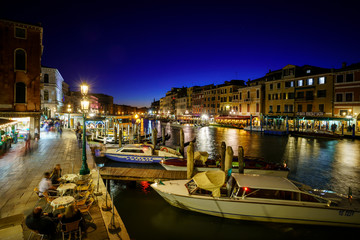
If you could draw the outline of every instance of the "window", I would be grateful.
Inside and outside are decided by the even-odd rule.
[[[250,112],[250,104],[247,104],[247,112]]]
[[[277,113],[280,113],[280,109],[281,109],[280,105],[277,105]]]
[[[283,93],[283,99],[287,99],[287,94],[285,93]]]
[[[239,99],[242,100],[242,93],[240,91],[239,95]]]
[[[347,93],[346,92],[345,97],[346,102],[352,102],[353,100],[353,93]]]
[[[297,94],[297,98],[300,99],[304,98],[304,92],[298,92]]]
[[[342,102],[343,100],[343,94],[339,93],[341,94],[336,94],[336,102]]]
[[[326,97],[326,90],[318,90],[317,93],[317,97]]]
[[[324,104],[319,104],[319,112],[324,112]]]
[[[353,75],[351,72],[350,74],[346,74],[346,82],[353,82]]]
[[[344,79],[342,78],[345,76],[341,75],[337,75],[336,80],[337,83],[342,83]]]
[[[319,77],[318,82],[319,85],[324,84],[325,84],[325,77]]]
[[[256,112],[260,112],[259,105],[259,103],[256,103]]]
[[[17,38],[26,39],[26,29],[24,28],[15,27],[15,37]]]
[[[307,78],[307,85],[313,85],[313,78],[309,78],[308,80]]]
[[[303,80],[298,80],[298,84],[299,88],[301,86],[303,86]]]
[[[307,104],[307,112],[312,112],[312,104]]]
[[[295,95],[293,92],[289,92],[291,93],[288,93],[288,99],[294,99]]]
[[[285,83],[285,88],[294,87],[294,81],[288,81],[286,82]]]
[[[257,88],[256,93],[257,98],[260,98],[260,92]]]
[[[269,112],[272,113],[273,111],[273,106],[271,104],[269,107]]]
[[[44,101],[48,101],[49,99],[49,94],[48,90],[44,90]]]
[[[311,72],[311,70],[309,69],[305,71],[307,72],[305,73],[310,74]]]
[[[239,108],[239,112],[243,111],[242,110],[242,105],[240,103]]]
[[[306,91],[306,100],[313,100],[314,99],[313,92],[314,91]]]
[[[284,105],[284,112],[287,113],[288,111],[289,106],[288,108],[289,105]]]
[[[277,83],[277,88],[280,89],[281,87],[281,83]]]
[[[247,91],[247,98],[250,99],[250,91]]]
[[[44,74],[44,83],[49,83],[49,75],[48,74]]]
[[[293,105],[287,105],[289,106],[288,110],[289,112],[293,112]]]
[[[271,94],[268,94],[268,100],[271,100]]]
[[[16,49],[15,52],[15,70],[21,70],[25,71],[26,69],[26,52],[22,49]]]
[[[273,84],[271,84],[269,86],[271,91],[272,89],[273,91]]]
[[[302,112],[302,105],[298,105],[298,112]]]
[[[25,83],[21,82],[17,82],[15,87],[16,89],[15,102],[18,103],[26,103],[26,87]]]

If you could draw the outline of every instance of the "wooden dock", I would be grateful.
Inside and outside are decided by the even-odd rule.
[[[100,174],[103,179],[118,180],[142,181],[148,181],[153,182],[157,179],[164,180],[173,180],[186,179],[187,171],[171,171],[155,169],[128,168],[114,167],[101,167],[100,170]]]

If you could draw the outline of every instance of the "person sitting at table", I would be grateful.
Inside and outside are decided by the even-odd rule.
[[[60,184],[61,178],[62,174],[61,176],[62,170],[60,164],[56,164],[55,168],[53,170],[50,175],[50,178],[53,185],[57,185]]]
[[[62,224],[69,223],[76,221],[81,219],[79,226],[81,227],[82,234],[86,236],[86,227],[85,220],[82,215],[82,214],[79,209],[76,208],[74,204],[70,204],[72,205],[67,206],[65,210],[65,212],[60,219],[60,220]],[[65,230],[65,226],[61,226],[63,227],[63,230]]]
[[[56,190],[57,187],[52,185],[52,183],[50,179],[50,173],[45,171],[44,176],[39,184],[39,196],[44,196],[43,193],[44,192],[48,192],[49,195],[56,195],[56,191],[50,191],[52,190]]]
[[[54,239],[56,234],[56,227],[57,225],[56,218],[52,218],[50,214],[46,213],[43,212],[41,207],[40,206],[35,208],[31,214],[26,217],[25,223],[28,228],[35,231],[40,232],[38,233],[43,234],[48,235],[49,239]]]

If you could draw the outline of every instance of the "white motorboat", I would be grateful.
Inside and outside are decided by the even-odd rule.
[[[328,191],[311,189],[310,187],[293,182],[286,178],[260,175],[252,175],[233,173],[225,185],[225,173],[222,171],[211,171],[200,173],[196,175],[190,180],[180,180],[166,181],[152,184],[151,187],[157,191],[164,199],[172,205],[180,208],[220,217],[244,220],[305,224],[328,225],[356,227],[360,227],[360,203],[351,196],[346,196]]]
[[[178,152],[174,150],[167,147],[161,147],[160,150],[154,150],[153,145],[147,144],[129,144],[119,148],[111,149],[107,149],[105,153],[106,157],[114,161],[122,162],[135,163],[158,163],[163,160],[170,159],[175,159],[182,158],[182,155]]]

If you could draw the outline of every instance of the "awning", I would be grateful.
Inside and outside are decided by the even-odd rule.
[[[215,117],[215,120],[243,120],[250,119],[250,116],[218,116],[220,117]],[[252,116],[254,118],[258,116]]]

